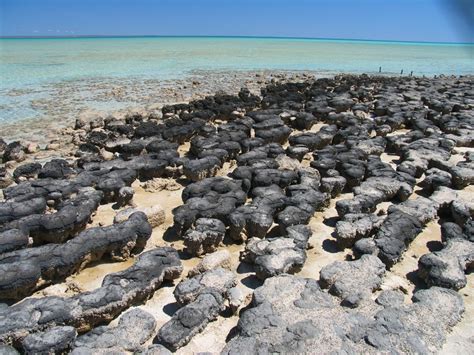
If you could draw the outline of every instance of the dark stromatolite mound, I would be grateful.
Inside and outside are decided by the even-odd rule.
[[[22,341],[21,346],[25,353],[30,354],[38,354],[61,353],[70,351],[73,343],[77,335],[76,328],[69,326],[57,326],[59,327],[54,327],[43,332],[34,333],[27,336]]]
[[[13,177],[16,183],[20,182],[21,179],[26,179],[33,178],[37,177],[37,176],[39,172],[42,168],[41,164],[37,163],[28,163],[22,165],[15,169],[13,173]]]
[[[172,248],[166,247],[151,250],[142,254],[132,266],[123,271],[107,275],[102,282],[102,286],[92,291],[83,293],[67,298],[55,297],[33,298],[25,300],[12,306],[0,309],[0,341],[7,343],[16,344],[28,335],[52,328],[58,324],[71,325],[81,332],[87,331],[98,324],[110,321],[123,311],[133,305],[148,299],[161,285],[164,281],[176,279],[182,273],[182,267],[177,252]]]
[[[204,254],[214,252],[223,240],[226,230],[225,226],[219,219],[204,218],[200,218],[196,220],[194,227],[190,229],[183,235],[184,243],[187,252],[194,256],[198,256]]]
[[[0,233],[0,254],[20,249],[27,247],[29,241],[28,234],[18,229],[9,229]]]
[[[399,261],[407,247],[422,230],[423,224],[415,217],[400,211],[397,211],[388,215],[381,225],[373,239],[364,238],[355,243],[355,250],[362,254],[376,254],[389,268]]]
[[[325,288],[328,288],[330,293],[341,298],[344,303],[349,303],[356,306],[354,300],[360,303],[360,299],[366,297],[379,288],[382,282],[382,278],[385,272],[385,265],[376,256],[370,255],[364,255],[361,259],[353,261],[334,262],[322,268],[320,272],[320,285]]]
[[[400,201],[404,201],[412,194],[415,183],[415,179],[409,175],[402,172],[397,172],[388,164],[383,162],[377,157],[369,157],[367,169],[368,171],[366,179],[353,189],[354,194],[354,198],[347,200],[341,200],[336,203],[336,208],[340,216],[350,213],[354,214],[363,213],[369,213],[374,212],[378,204],[385,201],[389,201],[393,199]]]
[[[352,247],[359,239],[371,237],[378,229],[383,222],[385,216],[378,216],[374,214],[366,214],[360,213],[358,214],[346,214],[341,220],[336,223],[336,237],[338,245],[343,248],[347,248]]]
[[[178,284],[174,292],[175,297],[179,304],[184,305],[173,316],[170,320],[161,327],[154,341],[165,346],[173,351],[187,344],[192,338],[196,334],[203,330],[209,322],[215,320],[221,311],[225,309],[225,300],[231,297],[229,293],[231,289],[236,285],[235,274],[222,268],[218,268],[182,281]]]
[[[459,321],[464,310],[462,299],[459,295],[452,291],[434,287],[430,289],[417,291],[413,298],[413,303],[407,304],[398,301],[384,305],[379,305],[372,301],[372,305],[359,308],[353,312],[347,312],[345,308],[339,305],[339,299],[321,290],[316,281],[287,275],[267,279],[263,286],[255,290],[251,307],[241,315],[237,328],[237,335],[224,347],[223,354],[251,354],[256,352],[275,353],[329,353],[343,350],[348,353],[374,353],[392,351],[427,353],[440,348],[444,341],[447,331]]]
[[[15,161],[20,162],[24,160],[25,160],[26,156],[26,148],[21,142],[17,141],[8,144],[3,151],[3,156],[2,154],[3,162],[5,163],[9,161]]]
[[[280,237],[278,238],[270,238],[261,240],[257,238],[253,238],[248,240],[245,251],[242,254],[241,259],[244,261],[254,265],[257,277],[263,279],[284,273],[294,273],[300,270],[306,261],[306,254],[305,250],[299,247],[293,239],[289,238]]]
[[[5,141],[1,136],[0,139],[0,158],[3,158],[3,155],[8,144]]]
[[[205,178],[214,176],[218,170],[221,166],[221,160],[215,156],[208,156],[200,159],[190,160],[184,163],[183,168],[183,172],[186,176],[188,178],[193,181],[199,181]]]
[[[424,138],[413,141],[401,149],[402,163],[398,166],[397,170],[418,178],[428,169],[430,164],[447,161],[450,157],[451,151],[454,146],[453,142],[447,139],[440,138],[438,139],[429,137],[431,138]]]
[[[152,335],[156,326],[155,318],[149,313],[138,308],[136,308],[123,314],[120,319],[117,326],[99,326],[79,337],[74,341],[72,354],[76,355],[107,352],[113,352],[122,353],[127,351],[134,352],[141,350],[143,345]]]
[[[12,174],[4,167],[0,167],[0,189],[4,189],[12,184],[14,181]]]
[[[323,148],[331,143],[334,136],[337,131],[337,126],[328,126],[322,128],[319,132],[315,133],[311,132],[297,134],[290,137],[289,142],[291,146],[302,146],[308,148],[309,151],[313,151],[318,150]]]
[[[452,183],[454,187],[458,189],[462,189],[465,187],[474,183],[474,162],[470,161],[461,161],[454,167],[449,170],[452,176]]]
[[[467,282],[465,274],[474,267],[474,248],[473,237],[464,233],[462,228],[456,224],[452,223],[444,223],[441,230],[444,243],[444,249],[426,254],[421,257],[418,262],[418,274],[428,285],[444,287],[458,290],[466,286]]]
[[[238,206],[243,204],[247,197],[246,193],[242,188],[242,182],[221,177],[216,177],[207,179],[188,185],[183,191],[182,196],[184,204],[173,211],[174,215],[174,223],[180,233],[184,232],[192,226],[196,219],[201,218],[213,218],[218,219],[225,223],[228,221],[229,216]]]
[[[440,204],[433,200],[422,197],[418,197],[417,199],[405,201],[399,204],[394,204],[388,208],[388,215],[378,227],[373,239],[371,238],[363,238],[357,241],[354,246],[356,252],[362,254],[375,254],[390,268],[401,259],[403,254],[410,244],[422,230],[426,224],[437,216]],[[370,232],[367,236],[374,230],[369,228]]]
[[[65,278],[70,275],[79,271],[92,261],[99,260],[104,256],[108,256],[113,259],[120,260],[126,259],[132,254],[142,251],[148,239],[151,235],[152,230],[145,214],[141,212],[135,212],[125,222],[106,227],[99,227],[87,229],[74,238],[63,244],[49,244],[44,246],[16,251],[0,255],[0,298],[11,298],[16,299],[30,294],[36,289]]]
[[[3,192],[6,199],[6,204],[10,203],[27,201],[34,199],[42,198],[48,201],[52,201],[55,206],[62,201],[67,199],[84,187],[92,187],[102,192],[103,196],[102,203],[116,202],[119,197],[119,192],[122,187],[129,186],[136,180],[137,176],[136,171],[128,168],[118,169],[107,168],[101,169],[98,165],[97,170],[83,171],[73,178],[68,180],[64,179],[56,179],[48,178],[21,182],[20,184],[6,188]],[[9,220],[17,219],[19,217],[14,217],[6,220],[1,217],[3,209],[4,203],[0,203],[0,223],[4,223]],[[28,214],[34,213],[30,211]]]
[[[279,186],[275,185],[271,185],[267,187],[259,187],[252,190],[251,194],[253,197],[251,203],[239,207],[229,215],[229,234],[231,238],[237,241],[242,241],[248,238],[256,237],[257,238],[263,238],[267,233],[274,222],[274,218],[277,212],[283,209],[287,202],[287,197]]]
[[[299,179],[299,183],[290,185],[286,189],[286,194],[288,195],[287,206],[277,215],[276,220],[282,229],[284,230],[290,226],[308,223],[310,219],[316,211],[321,211],[329,205],[330,195],[326,193],[319,191],[320,177],[319,173],[316,169],[310,168],[305,168],[298,171]]]
[[[47,243],[61,243],[72,237],[79,231],[84,228],[89,221],[92,215],[97,209],[103,197],[103,193],[92,188],[85,188],[80,190],[76,196],[59,204],[55,213],[43,214],[31,214],[6,224],[0,228],[0,230],[20,230],[26,235],[32,238],[35,245]]]
[[[46,200],[42,197],[38,197],[18,202],[12,201],[0,202],[0,224],[2,224],[16,220],[20,218],[28,216],[34,214],[38,214],[43,213],[46,209]]]
[[[302,225],[294,225],[286,229],[286,234],[279,237],[262,239],[256,238],[252,238],[248,240],[245,249],[241,254],[241,260],[254,265],[255,271],[258,278],[263,279],[285,273],[294,273],[300,270],[306,261],[306,250],[309,239],[312,233],[308,226]]]

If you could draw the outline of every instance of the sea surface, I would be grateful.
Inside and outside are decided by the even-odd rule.
[[[0,39],[0,122],[10,122],[25,119],[40,118],[47,114],[41,101],[56,97],[59,103],[61,99],[58,89],[74,89],[75,85],[84,89],[88,82],[92,83],[86,99],[93,105],[95,101],[90,99],[99,83],[127,81],[139,83],[144,80],[170,80],[182,78],[195,71],[299,70],[315,71],[325,75],[343,72],[348,73],[378,73],[381,68],[383,74],[409,75],[430,76],[441,74],[453,74],[457,75],[474,74],[474,44],[456,44],[338,40],[266,38],[211,37],[118,37],[112,38]],[[101,102],[101,106],[107,107],[107,102]],[[110,101],[111,107],[119,103]],[[74,101],[81,101],[77,96]]]

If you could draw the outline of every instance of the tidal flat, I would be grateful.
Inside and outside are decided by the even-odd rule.
[[[256,71],[211,73],[201,72],[179,82],[114,82],[101,87],[101,83],[55,87],[56,99],[37,103],[50,119],[9,123],[2,126],[0,144],[0,339],[0,352],[70,352],[74,354],[104,353],[181,354],[204,352],[229,354],[354,352],[469,353],[474,337],[473,323],[474,207],[474,77],[443,76],[434,78],[367,75],[335,75],[327,78],[312,72]],[[87,91],[94,102],[121,101],[126,108],[94,110],[81,106]]]

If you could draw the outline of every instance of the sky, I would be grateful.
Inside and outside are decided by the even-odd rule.
[[[131,35],[258,36],[355,39],[444,42],[474,42],[474,0],[248,0],[0,0],[0,36],[51,36],[110,35],[127,36]]]

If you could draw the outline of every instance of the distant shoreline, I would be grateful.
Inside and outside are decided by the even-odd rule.
[[[474,42],[445,42],[425,41],[391,40],[361,39],[357,38],[353,39],[349,38],[328,38],[306,37],[265,36],[221,36],[213,35],[209,36],[203,35],[70,35],[66,36],[0,36],[0,39],[84,39],[111,39],[144,38],[174,38],[188,38],[204,39],[208,38],[215,39],[261,39],[284,40],[296,40],[309,41],[330,42],[371,43],[378,44],[389,43],[393,44],[440,45],[457,46],[455,45],[470,46],[474,46]]]

